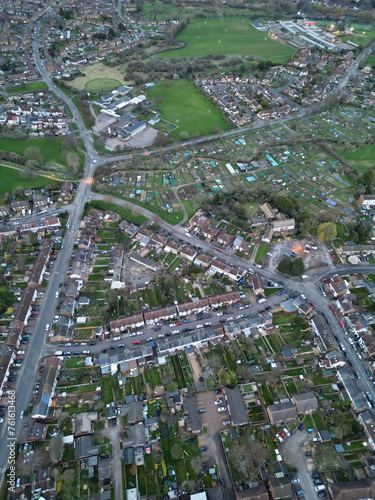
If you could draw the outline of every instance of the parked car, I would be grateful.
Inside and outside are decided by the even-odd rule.
[[[205,413],[206,411],[206,409],[204,408],[200,408],[199,410],[198,408],[198,413]]]
[[[227,407],[218,407],[218,411],[221,412],[223,412],[227,410]]]
[[[214,404],[217,405],[222,404],[223,401],[220,399],[216,399],[218,400],[215,400]]]
[[[291,483],[294,484],[298,484],[300,483],[300,479],[299,478],[295,478],[291,480]]]
[[[199,450],[201,451],[199,452],[202,452],[207,450],[207,446],[203,446],[202,447],[201,446]]]

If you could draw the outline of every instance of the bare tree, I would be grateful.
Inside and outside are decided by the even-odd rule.
[[[52,438],[50,442],[49,449],[49,453],[51,461],[54,464],[60,461],[63,455],[64,447],[64,443],[63,438],[61,434],[58,434],[58,435]]]

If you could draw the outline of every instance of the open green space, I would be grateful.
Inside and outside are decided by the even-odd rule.
[[[58,137],[53,137],[51,138],[34,138],[26,140],[19,140],[4,138],[0,138],[0,149],[6,151],[13,152],[23,156],[26,149],[32,146],[38,148],[43,156],[45,163],[53,163],[68,166],[65,158],[65,154],[62,148],[62,143],[63,139]],[[78,152],[81,156],[83,155]]]
[[[202,95],[195,88],[188,80],[184,79],[164,82],[157,82],[154,88],[149,89],[147,93],[150,100],[154,100],[157,96],[161,95],[164,100],[158,107],[162,112],[160,117],[178,126],[171,132],[174,137],[178,139],[180,132],[186,131],[190,136],[203,135],[211,132],[212,127],[216,126],[221,130],[226,130],[228,126],[225,119],[219,110]]]
[[[348,41],[353,43],[359,46],[365,46],[372,41],[374,34],[373,36],[359,35],[351,35],[342,37],[341,38],[342,41]]]
[[[255,259],[255,262],[258,264],[262,264],[262,263],[266,256],[270,248],[270,244],[265,244],[259,246]]]
[[[30,188],[30,189],[42,187],[51,183],[53,181],[45,177],[38,176],[34,179],[26,179],[20,176],[20,171],[5,167],[0,166],[0,176],[1,180],[0,187],[0,196],[6,193],[10,193],[17,187],[21,186],[25,189]]]
[[[256,56],[263,59],[277,59],[279,57],[291,56],[294,50],[291,46],[274,41],[264,32],[259,31],[252,27],[250,19],[236,18],[211,18],[191,21],[177,36],[178,41],[186,43],[186,47],[162,53],[163,56],[171,58],[192,57],[220,54],[231,55],[249,55]]]
[[[15,94],[41,91],[47,88],[47,86],[45,82],[41,81],[39,82],[30,82],[23,85],[15,85],[7,86],[6,89],[8,94]]]
[[[89,81],[85,84],[85,90],[90,91],[96,91],[106,89],[112,89],[118,87],[122,85],[120,81],[116,79],[106,78],[96,78]]]
[[[363,147],[359,148],[354,151],[342,151],[338,152],[348,161],[348,163],[352,166],[361,174],[368,168],[373,166],[373,161],[375,157],[375,145],[368,145]]]

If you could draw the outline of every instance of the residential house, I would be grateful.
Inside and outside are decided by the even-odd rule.
[[[255,486],[241,491],[237,490],[235,490],[236,500],[269,500],[269,496],[266,488],[264,484],[260,484],[262,485]]]
[[[144,313],[144,320],[146,325],[153,325],[166,320],[177,317],[177,311],[175,306],[168,306],[170,307],[165,307],[149,311]]]
[[[251,276],[253,288],[253,291],[256,296],[260,295],[264,295],[264,289],[265,291],[263,277],[258,273],[256,273]]]
[[[262,237],[262,241],[266,243],[270,243],[272,239],[274,232],[274,228],[272,225],[268,225],[265,230],[264,234]]]
[[[208,226],[202,230],[202,234],[205,238],[209,240],[213,240],[217,235],[219,232],[219,230],[215,228]]]
[[[210,302],[211,308],[213,309],[221,307],[225,305],[231,305],[239,303],[241,298],[240,294],[237,290],[233,292],[227,292],[222,294],[214,295],[209,296],[208,298]]]
[[[35,404],[31,416],[35,419],[43,419],[47,418],[49,408],[52,404],[52,400],[54,396],[57,383],[57,380],[61,365],[61,360],[57,357],[48,357],[45,362],[39,389],[35,397]]]
[[[129,258],[133,261],[153,271],[156,271],[160,268],[157,264],[150,260],[143,257],[137,253],[132,253]]]
[[[165,253],[172,253],[176,255],[178,254],[182,246],[182,243],[176,241],[171,239],[169,239],[166,244],[166,245],[164,249]]]
[[[298,413],[310,413],[314,411],[318,408],[318,402],[316,396],[311,392],[304,392],[306,393],[301,393],[293,395],[292,399],[296,407]]]
[[[184,246],[180,251],[180,256],[192,262],[195,258],[197,254],[197,250],[192,247],[188,246]]]
[[[342,296],[337,299],[336,304],[338,308],[343,315],[348,315],[353,313],[357,311],[349,298],[345,296]]]
[[[242,271],[238,268],[230,265],[218,259],[213,259],[208,273],[213,275],[217,273],[225,276],[230,280],[234,281],[240,278],[244,273],[244,271]]]
[[[356,479],[355,481],[351,481],[331,483],[327,483],[328,490],[330,494],[332,500],[369,500],[375,498],[375,482],[370,478],[366,478],[364,479]]]
[[[223,392],[230,417],[233,426],[239,426],[248,425],[249,421],[247,413],[242,397],[241,393],[238,386],[233,387],[235,388],[225,387],[223,390]]]
[[[212,261],[212,257],[209,255],[204,253],[200,253],[195,257],[194,264],[199,266],[202,267],[209,267]]]
[[[198,411],[196,399],[194,395],[187,395],[184,400],[184,416],[186,429],[193,434],[197,434],[201,433],[202,429],[200,417]]]
[[[154,233],[150,230],[144,227],[142,227],[138,232],[135,237],[139,242],[141,246],[146,246],[149,242]]]
[[[222,232],[217,237],[217,242],[229,248],[235,238],[233,235]]]
[[[294,217],[289,219],[279,220],[272,221],[271,224],[273,225],[275,233],[282,232],[288,233],[289,232],[293,232],[295,229],[295,221]]]
[[[324,357],[320,359],[319,364],[322,368],[327,369],[338,369],[342,368],[345,364],[346,362],[344,357],[340,351],[334,350],[333,351],[327,352]]]
[[[269,417],[271,424],[278,424],[291,421],[297,417],[297,410],[294,404],[290,401],[284,403],[274,404],[267,407],[267,413]]]
[[[375,195],[371,194],[372,195],[364,195],[362,193],[359,197],[359,203],[363,209],[367,209],[371,208],[375,206]]]
[[[196,314],[201,312],[205,312],[209,310],[210,306],[208,298],[204,298],[196,301],[193,301],[177,305],[177,310],[180,317],[192,314]]]
[[[290,480],[285,476],[284,477],[276,478],[276,477],[269,480],[269,485],[271,497],[274,500],[282,499],[287,498],[293,498],[294,494]]]
[[[373,451],[375,451],[375,413],[372,408],[363,412],[358,415],[358,421],[360,422],[364,429],[367,437],[367,441]]]
[[[369,357],[372,359],[375,359],[375,338],[371,335],[363,335],[361,338],[364,344],[364,353]]]
[[[328,284],[327,289],[332,293],[335,298],[342,296],[349,293],[348,287],[346,281],[344,280],[339,276],[334,276],[329,280]]]
[[[130,316],[110,321],[110,328],[111,332],[116,332],[116,333],[124,331],[128,329],[139,328],[144,326],[144,320],[142,312],[138,312]]]

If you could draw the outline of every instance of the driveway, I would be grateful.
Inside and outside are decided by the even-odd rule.
[[[217,408],[225,406],[225,400],[223,394],[219,394],[215,395],[213,391],[201,393],[196,394],[197,404],[198,408],[205,408],[206,412],[200,414],[201,418],[202,426],[207,428],[208,434],[213,434],[221,431],[228,427],[223,427],[223,421],[230,420],[229,416],[228,411],[223,412],[219,412]],[[219,398],[224,402],[219,405],[215,405],[214,401]]]
[[[121,462],[122,454],[120,444],[123,432],[123,428],[121,425],[117,425],[114,427],[108,427],[99,432],[100,435],[110,439],[112,446],[113,453],[112,454],[112,471],[114,483],[115,494],[115,498],[124,498],[123,486],[122,481],[122,460]]]
[[[314,488],[314,484],[311,476],[314,463],[305,456],[305,451],[304,444],[308,441],[310,437],[306,429],[302,431],[297,430],[280,446],[282,455],[285,461],[298,469],[298,476],[301,481],[301,487],[305,492],[305,498],[311,500],[317,498],[317,496]]]

